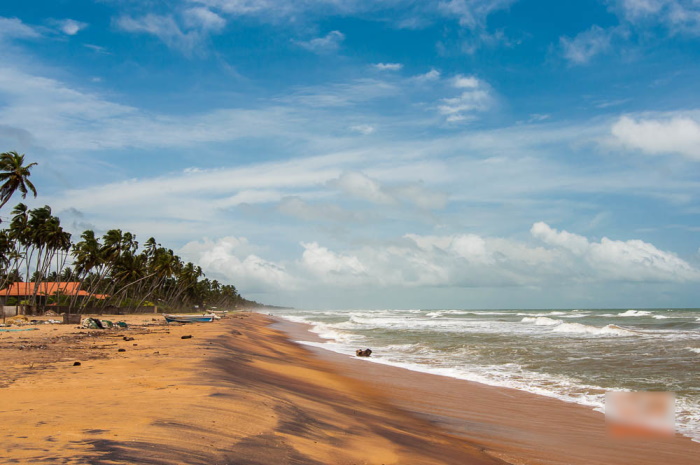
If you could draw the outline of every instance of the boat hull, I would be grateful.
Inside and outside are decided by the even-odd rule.
[[[211,322],[215,319],[214,315],[163,315],[167,322],[189,323],[200,322]]]

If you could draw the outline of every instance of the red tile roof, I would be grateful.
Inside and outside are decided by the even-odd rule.
[[[34,295],[35,291],[37,295],[45,296],[59,294],[74,296],[88,297],[91,293],[79,289],[81,283],[77,282],[52,282],[32,283],[18,282],[12,284],[7,288],[0,290],[0,297],[17,296],[17,297]],[[93,297],[99,299],[105,299],[109,296],[102,294],[94,294]]]

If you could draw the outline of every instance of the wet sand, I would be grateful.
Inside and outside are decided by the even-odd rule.
[[[123,464],[467,464],[504,464],[484,451],[481,446],[436,427],[429,421],[412,415],[394,406],[379,388],[340,374],[334,365],[313,356],[307,349],[289,341],[285,334],[269,326],[270,320],[259,314],[242,314],[213,323],[167,326],[142,315],[126,317],[102,317],[113,320],[124,319],[133,326],[128,330],[86,330],[66,325],[41,325],[37,331],[0,333],[0,374],[5,382],[0,389],[0,463]]]
[[[575,465],[660,465],[664,464],[691,465],[700,463],[700,444],[679,435],[673,438],[651,439],[616,439],[608,436],[603,414],[586,407],[512,389],[496,387],[388,366],[307,346],[318,357],[333,364],[335,369],[347,376],[360,380],[382,393],[390,402],[470,441],[482,445],[489,454],[512,464]],[[308,331],[309,326],[279,320],[274,326],[286,332],[292,340],[323,341]]]

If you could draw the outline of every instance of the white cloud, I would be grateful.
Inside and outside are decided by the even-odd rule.
[[[403,64],[399,63],[377,63],[373,65],[376,69],[384,71],[399,71],[403,68]]]
[[[364,78],[360,78],[352,81],[322,86],[300,88],[289,95],[278,99],[286,103],[300,104],[312,107],[337,107],[348,106],[377,99],[394,96],[401,93],[402,89],[395,84],[384,80]]]
[[[537,222],[532,227],[530,231],[533,236],[548,244],[569,250],[578,255],[584,255],[591,245],[585,237],[570,233],[566,231],[558,231],[552,228],[547,224],[543,222]]]
[[[187,243],[179,252],[185,259],[195,262],[207,272],[224,277],[231,282],[236,283],[237,287],[249,293],[253,293],[265,291],[269,292],[277,290],[294,290],[297,286],[297,279],[291,276],[286,270],[284,265],[266,260],[251,252],[247,239],[229,236],[214,241],[207,239]]]
[[[369,135],[375,132],[375,127],[366,124],[363,124],[359,125],[354,125],[349,128],[353,131],[365,135]]]
[[[335,253],[324,247],[319,246],[315,241],[311,243],[302,243],[304,250],[301,260],[301,264],[314,275],[326,281],[335,281],[336,276],[342,277],[340,283],[348,285],[347,280],[349,277],[366,275],[367,270],[356,256]]]
[[[470,121],[476,117],[475,112],[483,112],[490,109],[494,105],[494,100],[489,87],[486,83],[472,76],[466,76],[459,75],[452,79],[452,86],[463,91],[459,96],[441,99],[441,103],[438,107],[438,111],[446,117],[447,122],[455,122]]]
[[[340,177],[329,182],[329,186],[336,188],[353,197],[377,204],[388,205],[397,205],[404,202],[425,210],[444,208],[447,202],[447,196],[443,193],[428,189],[421,182],[415,182],[392,185],[384,184],[360,172],[345,171]]]
[[[598,242],[591,242],[587,238],[564,231],[559,231],[542,222],[534,224],[531,231],[533,236],[554,247],[571,252],[576,257],[582,259],[589,269],[588,272],[592,278],[625,281],[649,282],[662,281],[680,282],[700,280],[700,270],[696,269],[673,253],[661,251],[651,244],[638,240],[630,240],[626,241],[612,240],[605,237]]]
[[[177,15],[167,15],[149,14],[136,18],[128,16],[119,17],[115,22],[117,27],[127,32],[149,34],[158,38],[169,47],[180,51],[186,55],[200,54],[205,52],[205,45],[210,35],[221,32],[226,27],[226,20],[211,10],[203,7],[194,7],[180,11]]]
[[[480,80],[473,76],[469,76],[457,75],[452,80],[452,85],[456,88],[462,88],[473,89],[477,88],[481,85]]]
[[[633,20],[650,15],[656,14],[663,8],[665,4],[670,3],[666,0],[618,0],[618,4],[622,9],[626,17]]]
[[[462,26],[472,29],[481,28],[485,27],[485,23],[488,16],[493,12],[507,8],[518,0],[448,0],[438,2],[438,10],[447,16],[452,16],[457,18]]]
[[[683,116],[676,116],[669,118],[652,119],[646,118],[635,119],[624,115],[613,125],[611,131],[616,140],[624,146],[632,149],[636,149],[649,154],[665,154],[672,153],[682,155],[692,160],[700,161],[700,123],[695,119]]]
[[[41,36],[34,27],[29,26],[25,24],[18,18],[14,18],[0,17],[0,41],[11,39],[28,39],[37,38]]]
[[[225,27],[226,21],[219,15],[206,8],[196,7],[198,8],[191,8],[184,11],[182,15],[186,25],[191,28],[201,28],[205,30],[220,31]]]
[[[298,45],[312,52],[321,54],[334,52],[338,50],[345,37],[340,31],[335,30],[330,32],[325,36],[312,39],[308,41],[293,41]]]
[[[666,27],[671,34],[700,35],[700,3],[696,0],[617,0],[615,6],[624,20],[638,27],[660,24]]]
[[[292,2],[273,0],[194,0],[198,3],[206,5],[212,8],[218,9],[225,13],[235,15],[253,15],[260,14],[263,16],[284,16],[290,14],[298,9],[302,9],[302,7],[296,5]]]
[[[421,83],[435,81],[439,80],[441,76],[441,73],[435,69],[431,69],[431,70],[423,74],[417,75],[411,79],[415,81]]]
[[[0,92],[5,104],[0,110],[0,124],[30,133],[34,144],[53,150],[102,150],[112,148],[189,145],[200,142],[232,140],[257,134],[273,132],[279,136],[293,133],[283,128],[286,124],[285,108],[271,107],[261,110],[229,109],[215,110],[202,114],[192,114],[180,117],[146,112],[137,108],[109,101],[94,93],[85,92],[53,79],[28,74],[6,65],[0,69]]]
[[[571,63],[579,65],[588,63],[594,57],[609,50],[611,46],[612,37],[616,33],[614,29],[608,30],[595,25],[590,28],[590,29],[579,34],[573,38],[564,37],[560,37],[560,45],[562,49],[563,56]]]
[[[592,241],[580,235],[554,229],[541,222],[532,225],[531,237],[542,242],[544,246],[530,244],[509,239],[486,237],[469,233],[461,233],[443,236],[408,234],[401,238],[341,252],[332,250],[315,242],[302,242],[303,251],[300,259],[284,264],[268,262],[246,250],[247,242],[234,238],[190,243],[182,250],[187,258],[194,257],[207,269],[232,279],[278,289],[290,286],[302,291],[328,285],[339,288],[383,289],[393,287],[407,288],[420,287],[462,288],[467,287],[516,287],[543,286],[554,288],[573,283],[648,282],[664,282],[679,283],[700,281],[700,271],[672,253],[659,250],[651,244],[638,240],[621,241],[604,238],[599,241]]]
[[[596,25],[572,38],[566,37],[560,37],[560,46],[563,56],[571,63],[577,65],[588,64],[595,56],[612,51],[614,41],[620,41],[636,36],[646,37],[657,33],[659,28],[666,29],[670,35],[684,35],[695,36],[700,35],[700,3],[696,0],[614,0],[610,2],[611,8],[619,16],[619,25],[607,28],[602,28]]]
[[[89,24],[71,19],[65,19],[58,22],[59,27],[62,32],[68,35],[76,35],[80,31],[86,28]]]
[[[373,203],[384,204],[392,204],[397,201],[390,195],[386,193],[380,183],[359,172],[345,172],[338,178],[330,182],[330,185],[339,189],[355,197],[369,201]]]
[[[592,242],[582,236],[553,229],[544,223],[536,223],[532,229],[532,235],[547,245],[543,247],[507,239],[485,237],[474,234],[457,234],[442,236],[407,234],[403,240],[381,246],[366,247],[342,253],[333,252],[315,243],[310,247],[316,260],[305,262],[306,267],[320,274],[333,270],[335,282],[347,286],[389,287],[394,286],[420,287],[527,286],[537,285],[556,286],[574,282],[681,282],[700,281],[700,271],[672,253],[659,250],[651,244],[639,240],[619,241],[604,238],[598,242]],[[346,281],[339,279],[343,275],[348,276]]]
[[[472,29],[485,27],[487,17],[493,12],[507,8],[518,0],[444,0],[419,2],[399,0],[310,0],[300,1],[278,0],[193,0],[199,3],[233,16],[253,16],[262,21],[274,22],[282,20],[298,21],[302,18],[316,18],[322,16],[359,16],[379,14],[391,19],[400,27],[423,27],[439,19],[449,18],[457,20],[461,26]]]
[[[97,53],[107,55],[111,54],[109,53],[105,47],[100,46],[92,44],[84,44],[85,47],[92,50]]]
[[[127,16],[122,16],[116,20],[116,25],[121,29],[127,32],[136,33],[144,33],[153,35],[157,37],[169,47],[180,50],[187,55],[194,53],[201,47],[204,37],[199,30],[193,30],[187,31],[183,30],[173,16],[166,16],[151,14],[138,18],[134,18]]]
[[[548,114],[546,114],[534,113],[529,115],[528,122],[531,123],[536,123],[546,121],[550,119],[552,115]]]

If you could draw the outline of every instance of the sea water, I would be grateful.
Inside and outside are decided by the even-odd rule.
[[[700,442],[700,309],[490,310],[447,310],[313,310],[273,310],[273,314],[295,322],[308,323],[325,342],[298,341],[351,356],[358,348],[372,348],[372,357],[364,360],[493,385],[508,387],[578,403],[604,412],[605,391],[668,391],[676,394],[676,430]]]

